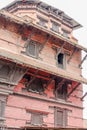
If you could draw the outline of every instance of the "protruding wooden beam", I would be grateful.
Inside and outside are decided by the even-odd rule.
[[[67,97],[71,97],[69,96],[78,88],[81,83],[77,83],[74,87],[70,92],[71,93],[67,94]]]
[[[75,46],[67,62],[68,64],[72,58],[74,54],[77,49]]]
[[[83,63],[87,56],[87,54],[86,54],[79,65],[80,68],[82,64]]]

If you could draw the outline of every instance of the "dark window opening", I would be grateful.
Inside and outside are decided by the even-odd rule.
[[[29,86],[28,85],[29,91],[35,92],[39,92],[39,93],[44,91],[42,80],[38,78],[37,78],[35,79],[34,80]]]
[[[37,113],[31,113],[31,124],[34,125],[42,125],[43,123],[43,114]]]
[[[57,57],[58,63],[58,67],[63,68],[64,68],[64,58],[65,58],[64,54],[60,53],[59,53]]]
[[[32,76],[31,76],[27,74],[25,74],[21,81],[22,83],[23,81],[23,85],[24,84],[26,89],[28,90],[26,91],[35,92],[40,94],[44,94],[45,87],[47,83],[47,81],[43,79]]]
[[[58,64],[63,64],[63,60],[64,56],[61,52],[58,56]]]

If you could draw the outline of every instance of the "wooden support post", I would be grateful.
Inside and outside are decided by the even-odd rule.
[[[68,95],[67,93],[67,97],[68,97],[75,91],[77,87],[80,87],[78,86],[82,83],[77,83],[74,87]]]
[[[68,63],[69,63],[73,56],[76,50],[76,48],[75,46],[67,62]]]
[[[79,65],[80,68],[82,64],[83,63],[87,56],[87,53]]]

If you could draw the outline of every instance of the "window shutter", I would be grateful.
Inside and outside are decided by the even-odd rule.
[[[4,116],[5,106],[5,102],[4,101],[0,101],[0,117],[3,117]]]
[[[35,56],[36,54],[36,44],[34,42],[30,42],[29,47],[29,54]]]
[[[42,125],[43,123],[43,115],[38,113],[38,114],[36,113],[32,113],[31,116],[31,124],[36,125]]]
[[[55,127],[66,127],[67,123],[67,110],[60,110],[62,109],[55,108],[54,115],[55,118],[54,119]]]

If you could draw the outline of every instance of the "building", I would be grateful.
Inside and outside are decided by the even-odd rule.
[[[45,3],[38,0],[24,0],[26,1],[19,0],[15,0],[15,1],[0,11],[0,108],[1,106],[0,113],[0,127],[8,129],[22,129],[41,128],[45,129],[50,128],[83,128],[83,109],[82,94],[83,92],[82,87],[82,83],[87,84],[87,80],[82,77],[82,71],[81,66],[86,56],[82,60],[81,55],[81,50],[87,52],[87,49],[82,46],[78,44],[78,40],[73,36],[73,30],[81,27],[81,25],[62,11]]]

